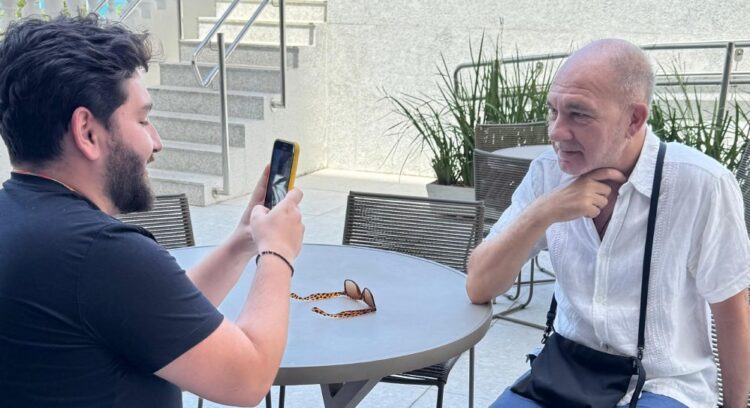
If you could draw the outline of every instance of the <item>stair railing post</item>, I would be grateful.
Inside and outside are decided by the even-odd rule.
[[[223,184],[223,189],[214,189],[214,194],[230,195],[229,179],[230,173],[229,150],[229,135],[228,112],[228,99],[227,92],[226,69],[224,33],[219,32],[217,35],[219,66],[220,95],[221,113],[222,147],[222,162]]]
[[[728,88],[730,80],[735,49],[735,42],[728,42],[726,46],[726,50],[724,66],[722,76],[718,107],[714,124],[717,130],[723,125],[725,116],[725,110]]]
[[[279,16],[280,38],[280,91],[281,93],[279,102],[271,100],[271,108],[286,108],[286,70],[287,66],[286,61],[287,54],[285,32],[285,13],[284,0],[278,0],[279,6]]]

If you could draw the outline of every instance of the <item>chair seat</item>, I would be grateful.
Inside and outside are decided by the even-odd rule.
[[[414,384],[437,385],[440,383],[445,384],[452,368],[460,356],[459,355],[448,360],[448,361],[441,363],[403,373],[388,376],[381,379],[381,382],[403,384]]]

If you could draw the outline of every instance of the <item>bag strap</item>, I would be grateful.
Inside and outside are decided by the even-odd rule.
[[[637,350],[638,370],[643,371],[639,361],[642,360],[645,341],[645,328],[649,280],[653,241],[657,211],[662,175],[663,163],[666,150],[666,144],[661,141],[658,152],[650,200],[650,205],[647,228],[647,233],[645,246],[640,304],[639,327],[637,346]],[[544,345],[553,330],[553,325],[556,315],[557,302],[553,293],[542,341]],[[639,375],[639,383],[636,388],[637,393],[634,395],[638,395],[645,379],[641,380]]]

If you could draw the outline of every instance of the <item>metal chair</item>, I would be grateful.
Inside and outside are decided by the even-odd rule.
[[[159,244],[168,249],[195,246],[195,242],[187,197],[185,193],[181,194],[156,196],[153,207],[150,211],[122,214],[117,216],[122,222],[143,227],[151,233]],[[266,396],[266,407],[271,408],[270,392]],[[203,408],[203,399],[199,396],[197,408]]]
[[[119,215],[118,218],[125,223],[141,226],[153,234],[159,244],[168,249],[195,246],[195,242],[190,215],[188,200],[185,194],[161,195],[156,197],[151,211],[139,212]]]
[[[512,195],[525,176],[529,169],[530,161],[502,156],[480,150],[474,149],[474,168],[475,200],[484,202],[485,207],[484,228],[485,236],[491,227],[511,204]],[[530,273],[528,281],[523,281],[520,272],[517,278],[515,288],[515,294],[506,296],[509,300],[514,301],[520,297],[522,285],[528,285],[529,290],[525,301],[517,305],[495,314],[493,318],[501,319],[539,329],[544,330],[542,325],[510,317],[507,315],[525,308],[529,305],[533,296],[535,284],[554,282],[555,279],[535,280],[535,269],[540,268],[536,257],[530,261]]]
[[[476,126],[475,133],[475,148],[490,152],[500,149],[519,146],[530,145],[546,144],[550,143],[546,121],[536,122],[508,124],[481,124]]]
[[[479,202],[473,202],[429,199],[425,198],[350,192],[348,199],[343,238],[343,244],[369,247],[394,251],[420,257],[446,265],[465,273],[470,252],[481,242],[484,211],[484,206]],[[384,377],[381,381],[389,383],[406,384],[433,385],[438,387],[437,408],[442,406],[444,387],[451,369],[460,356],[456,356],[446,362],[400,374]],[[473,407],[474,359],[474,349],[470,348],[469,407]]]

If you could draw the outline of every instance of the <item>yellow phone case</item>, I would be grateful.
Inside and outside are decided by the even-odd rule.
[[[296,176],[298,161],[299,157],[300,147],[297,142],[293,142],[294,149],[293,158],[288,187],[287,191],[294,188],[294,184]]]

